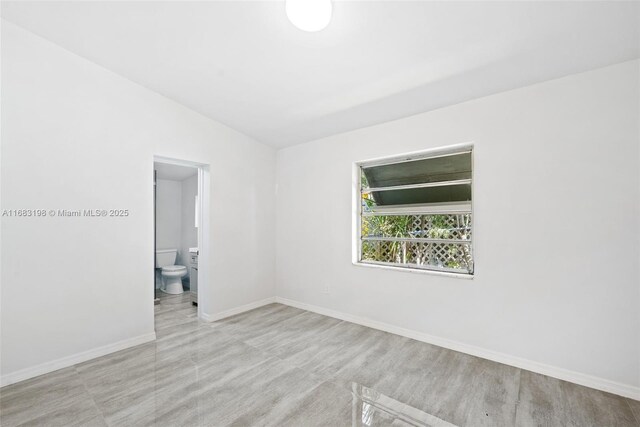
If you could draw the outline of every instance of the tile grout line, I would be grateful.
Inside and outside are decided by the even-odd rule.
[[[515,404],[515,408],[514,415],[513,424],[515,427],[518,417],[518,411],[521,409],[520,406],[522,390],[522,369],[518,369],[518,377],[517,381],[518,385],[518,391],[517,398]]]
[[[636,413],[631,405],[631,404],[628,398],[625,398],[625,401],[627,405],[630,410],[632,415],[638,424],[639,426],[640,424],[640,414],[636,414]]]
[[[83,387],[97,411],[100,416],[107,426],[111,426],[105,417],[104,414],[100,408],[97,404],[93,395],[88,388],[86,383],[79,371],[77,369],[77,365],[74,365],[73,368],[76,375],[77,375],[81,382]]]

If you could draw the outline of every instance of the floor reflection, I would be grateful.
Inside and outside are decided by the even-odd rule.
[[[441,419],[418,409],[402,403],[365,386],[356,383],[352,383],[352,427],[396,426],[435,427],[456,427],[455,425]]]

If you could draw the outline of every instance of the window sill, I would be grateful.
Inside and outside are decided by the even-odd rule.
[[[423,269],[409,268],[401,267],[397,267],[389,265],[384,265],[374,264],[352,261],[352,264],[355,266],[399,271],[410,273],[424,274],[431,275],[442,276],[461,279],[470,280],[474,278],[474,274],[469,274],[449,272],[438,271]]]

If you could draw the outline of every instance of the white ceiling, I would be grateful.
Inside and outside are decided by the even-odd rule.
[[[142,2],[2,2],[3,17],[115,72],[274,147],[282,147],[394,119],[545,80],[640,57],[640,4],[636,2],[414,2],[380,1],[334,2],[333,20],[324,31],[306,34],[288,23],[282,2]]]
[[[197,174],[197,168],[171,164],[155,162],[154,167],[156,174],[157,179],[160,179],[176,181],[182,181]]]

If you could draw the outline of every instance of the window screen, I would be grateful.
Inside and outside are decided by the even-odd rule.
[[[472,150],[467,149],[441,153],[437,155],[416,157],[400,160],[378,161],[370,164],[364,163],[359,165],[360,185],[359,251],[358,256],[361,263],[388,265],[407,268],[473,274],[472,229],[471,207],[472,203]]]

